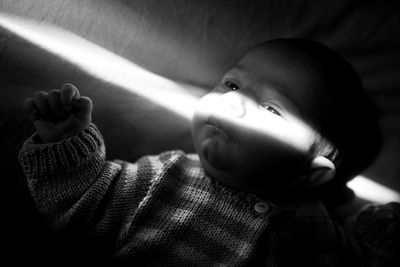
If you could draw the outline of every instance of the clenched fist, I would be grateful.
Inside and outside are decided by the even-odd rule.
[[[355,228],[358,240],[361,240],[362,246],[366,253],[365,257],[371,261],[368,266],[400,266],[400,254],[399,256],[400,248],[400,203],[396,202],[391,202],[384,205],[374,205],[364,208],[357,217]]]
[[[66,83],[62,86],[60,90],[53,90],[49,92],[40,91],[36,93],[31,97],[24,99],[23,106],[24,108],[30,115],[31,120],[38,134],[44,143],[56,142],[79,133],[90,125],[93,105],[91,99],[80,95],[78,90],[74,85]]]

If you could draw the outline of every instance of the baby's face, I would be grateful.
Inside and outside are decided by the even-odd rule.
[[[270,56],[261,49],[251,51],[246,55],[231,69],[224,76],[220,83],[208,94],[200,100],[193,119],[192,132],[195,146],[203,165],[208,173],[219,181],[241,190],[262,194],[269,190],[277,192],[286,188],[294,182],[293,178],[301,174],[308,163],[308,151],[315,139],[315,131],[303,121],[305,117],[309,121],[318,121],[318,112],[320,108],[320,100],[323,96],[322,92],[316,93],[309,89],[307,73],[300,68],[280,61],[278,57]]]

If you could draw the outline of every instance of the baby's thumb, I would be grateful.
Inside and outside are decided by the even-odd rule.
[[[75,116],[80,120],[85,121],[83,122],[91,121],[91,117],[93,106],[91,99],[87,97],[83,96],[79,97],[73,98],[72,103],[72,111]]]
[[[27,98],[25,98],[22,103],[22,107],[25,113],[27,113],[30,117],[32,122],[37,120],[40,118],[38,109],[35,104],[33,98],[29,97]]]

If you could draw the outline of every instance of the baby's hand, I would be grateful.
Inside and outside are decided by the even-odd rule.
[[[366,213],[370,213],[370,215],[374,217],[379,224],[385,229],[385,233],[388,237],[391,240],[396,237],[398,243],[400,243],[400,237],[397,235],[400,234],[400,203],[396,202],[391,202],[385,205],[375,206],[371,206]]]
[[[384,205],[373,205],[369,206],[362,210],[357,219],[357,222],[361,224],[365,223],[372,224],[374,223],[380,226],[384,233],[391,238],[400,231],[400,203],[396,202],[391,202]],[[400,242],[400,236],[399,239]]]
[[[375,216],[382,223],[390,224],[397,223],[400,227],[400,203],[396,202],[391,202],[387,204],[382,206],[375,206],[372,208]]]
[[[89,126],[91,122],[92,102],[90,98],[86,97],[81,97],[77,88],[71,84],[64,84],[60,90],[53,90],[48,93],[41,91],[35,93],[33,97],[29,97],[24,100],[23,105],[24,109],[30,114],[31,119],[38,134],[44,143],[55,142],[77,134]]]
[[[364,246],[367,250],[369,256],[373,256],[380,260],[380,266],[387,266],[382,263],[384,262],[389,263],[398,262],[400,259],[399,255],[400,249],[400,203],[396,202],[391,202],[384,205],[374,206],[370,206],[362,210],[360,214],[357,216],[356,225],[356,230],[360,239],[362,240]]]

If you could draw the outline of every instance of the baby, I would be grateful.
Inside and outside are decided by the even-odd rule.
[[[255,266],[383,266],[394,264],[399,250],[400,205],[396,203],[368,207],[342,225],[337,224],[327,211],[318,194],[320,188],[348,181],[371,163],[380,148],[380,137],[374,110],[364,91],[359,77],[348,63],[325,46],[309,40],[297,39],[278,39],[263,43],[252,49],[226,73],[218,85],[200,100],[192,122],[192,134],[197,154],[187,154],[180,150],[142,157],[134,164],[118,160],[106,162],[104,143],[100,132],[91,121],[92,102],[88,97],[80,96],[78,89],[70,84],[63,85],[60,90],[36,93],[32,98],[25,99],[24,106],[30,113],[36,133],[25,142],[20,152],[19,159],[27,177],[30,190],[38,208],[54,229],[71,229],[84,234],[90,248],[95,251],[122,261],[154,266]]]

